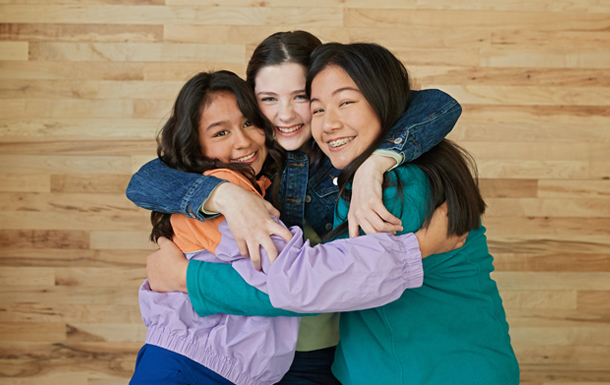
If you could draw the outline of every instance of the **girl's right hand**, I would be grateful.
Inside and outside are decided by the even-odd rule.
[[[460,248],[465,244],[469,232],[460,236],[454,235],[448,236],[449,223],[448,218],[448,209],[447,202],[445,202],[435,209],[431,221],[427,228],[420,228],[415,234],[419,241],[422,258],[425,258],[433,254],[439,254],[451,251]]]
[[[280,218],[280,212],[265,200],[248,191],[232,183],[222,183],[212,193],[204,205],[205,211],[218,212],[225,216],[229,228],[238,246],[240,253],[245,257],[250,258],[255,270],[261,270],[260,246],[264,248],[271,262],[277,258],[278,252],[271,238],[272,234],[278,235],[287,242],[292,238],[292,233],[286,228],[274,221],[270,215]]]

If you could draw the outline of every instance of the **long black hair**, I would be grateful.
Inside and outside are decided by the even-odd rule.
[[[367,44],[363,43],[349,44],[330,43],[319,46],[312,54],[306,82],[306,91],[311,97],[311,84],[316,75],[328,67],[335,66],[344,70],[355,83],[375,112],[381,123],[381,132],[374,142],[361,154],[342,170],[338,179],[340,197],[350,203],[352,192],[345,187],[353,179],[356,171],[367,158],[378,148],[393,126],[407,109],[409,105],[410,84],[408,72],[402,63],[388,50],[376,44]],[[475,163],[465,150],[445,139],[438,145],[412,162],[420,168],[429,179],[430,189],[428,196],[426,218],[422,226],[428,227],[434,209],[447,200],[448,206],[449,226],[448,235],[462,235],[471,230],[479,227],[479,219],[486,207],[478,188]],[[348,226],[346,222],[326,235],[325,239],[331,239],[347,231]],[[402,198],[402,186],[396,174],[398,196]],[[390,186],[389,173],[384,176],[384,188]]]
[[[278,65],[290,63],[296,63],[301,65],[305,68],[308,67],[310,55],[316,47],[322,44],[320,40],[309,32],[297,30],[289,32],[278,32],[271,35],[261,42],[254,51],[249,61],[246,72],[247,83],[254,89],[256,76],[261,69],[268,66]]]
[[[262,129],[265,134],[265,144],[268,149],[269,154],[263,166],[261,173],[269,177],[275,175],[273,195],[276,206],[278,205],[277,195],[280,184],[279,179],[284,166],[285,158],[285,151],[277,145],[274,139],[273,127],[266,117],[261,113],[252,90],[246,82],[231,71],[200,72],[186,82],[179,93],[170,116],[157,137],[157,155],[168,167],[188,172],[199,173],[218,168],[226,168],[239,171],[247,177],[255,188],[260,192],[254,171],[249,165],[233,163],[225,164],[216,159],[211,159],[203,156],[199,139],[199,125],[202,113],[214,96],[220,93],[230,93],[235,95],[239,109],[248,120],[255,126]],[[173,238],[173,231],[170,220],[170,215],[154,211],[150,214],[153,227],[150,239],[156,242],[160,236]]]

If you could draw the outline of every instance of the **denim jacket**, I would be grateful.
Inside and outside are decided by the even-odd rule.
[[[288,152],[286,167],[283,173],[280,191],[281,210],[281,219],[288,226],[303,226],[303,218],[321,238],[332,229],[335,205],[338,199],[338,187],[335,180],[339,173],[327,159],[314,169],[310,169],[308,156],[300,151]],[[184,172],[166,167],[158,158],[144,165],[131,179],[126,192],[128,198],[136,205],[143,208],[171,214],[180,213],[204,221],[207,217],[198,209],[218,185],[226,181],[214,177]],[[452,129],[461,113],[461,106],[449,95],[439,90],[412,91],[409,107],[392,129],[378,150],[391,150],[402,157],[402,163],[412,161],[439,143]]]

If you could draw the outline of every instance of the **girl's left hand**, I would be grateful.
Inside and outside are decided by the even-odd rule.
[[[147,256],[146,261],[146,270],[151,290],[158,292],[170,292],[179,291],[187,293],[186,278],[188,265],[188,261],[180,249],[170,240],[164,237],[160,237],[157,242],[159,249]]]
[[[396,164],[396,160],[390,157],[373,154],[359,167],[354,176],[352,191],[352,197],[348,217],[349,236],[354,237],[358,236],[360,227],[367,234],[373,234],[381,232],[394,233],[402,231],[401,221],[389,212],[385,207],[382,200],[382,190],[383,176],[386,171]]]

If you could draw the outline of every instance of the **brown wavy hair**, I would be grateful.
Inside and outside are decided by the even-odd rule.
[[[255,126],[262,129],[265,134],[265,144],[268,149],[269,154],[263,166],[261,174],[273,179],[273,198],[275,206],[279,206],[278,201],[279,182],[285,161],[285,152],[274,140],[273,127],[266,117],[261,113],[252,89],[245,81],[232,72],[228,71],[201,72],[186,82],[180,91],[173,108],[171,115],[157,136],[157,155],[165,165],[171,168],[193,173],[202,173],[209,170],[220,168],[225,168],[239,171],[247,177],[255,188],[260,192],[254,171],[249,165],[233,163],[225,164],[216,159],[211,159],[202,155],[199,139],[199,124],[203,110],[207,107],[213,96],[219,93],[230,93],[235,95],[239,109],[248,120]],[[150,238],[155,243],[159,237],[163,236],[171,239],[174,235],[170,220],[171,215],[154,211],[150,214],[153,227]]]

